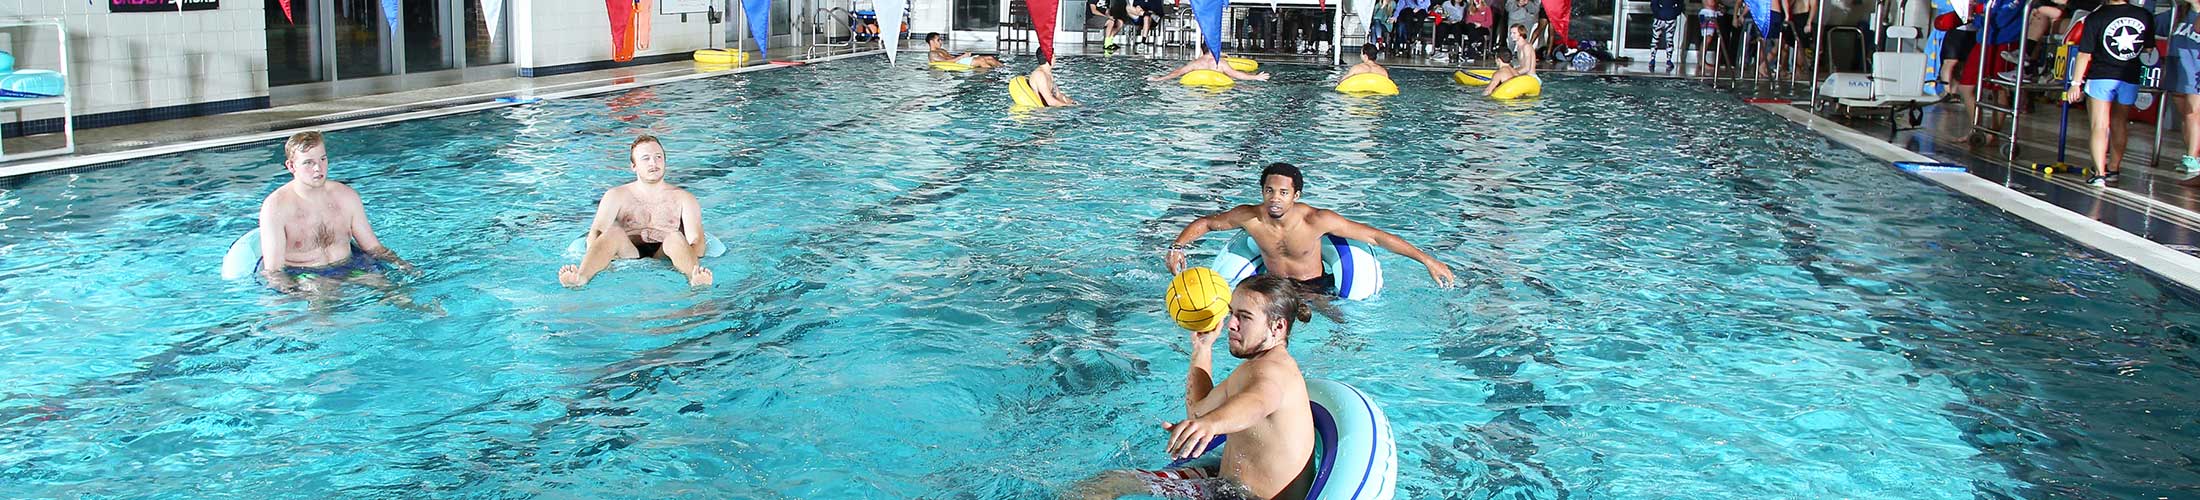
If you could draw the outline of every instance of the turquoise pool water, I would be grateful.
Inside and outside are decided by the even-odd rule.
[[[1331,69],[1272,65],[1277,81],[1213,93],[1134,81],[1163,62],[1073,57],[1060,72],[1084,108],[1008,114],[1001,74],[932,74],[871,57],[332,133],[332,176],[360,189],[383,240],[425,270],[399,280],[405,293],[449,311],[431,316],[391,307],[369,288],[309,304],[215,277],[221,254],[284,175],[275,142],[161,157],[105,168],[0,180],[0,491],[11,497],[291,498],[364,497],[1040,498],[1100,470],[1165,463],[1159,420],[1179,417],[1185,338],[1161,313],[1163,245],[1192,217],[1257,199],[1255,171],[1274,160],[1308,168],[1307,201],[1391,230],[1454,265],[1463,287],[1440,291],[1413,262],[1385,253],[1389,291],[1300,328],[1291,347],[1310,376],[1345,381],[1381,399],[1401,441],[1400,498],[2119,498],[2200,496],[2195,305],[2134,270],[1916,180],[1746,105],[1681,82],[1554,77],[1540,102],[1500,106],[1451,86],[1443,73],[1396,72],[1405,95],[1367,100],[1328,92]],[[563,246],[581,231],[601,190],[625,181],[623,145],[644,131],[665,137],[673,180],[696,193],[731,252],[711,262],[719,286],[691,292],[662,264],[623,266],[576,293],[555,284]]]

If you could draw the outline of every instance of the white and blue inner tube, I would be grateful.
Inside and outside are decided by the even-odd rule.
[[[1316,437],[1314,475],[1309,485],[1306,500],[1390,500],[1395,496],[1397,466],[1397,449],[1387,417],[1370,397],[1353,387],[1336,381],[1309,379],[1307,386]],[[1211,464],[1219,460],[1220,453],[1214,451],[1226,442],[1227,436],[1219,436],[1210,442],[1199,459],[1180,459],[1169,464],[1165,469],[1173,469],[1193,463]]]
[[[1335,296],[1349,300],[1363,300],[1375,296],[1383,287],[1382,271],[1374,251],[1368,244],[1325,233],[1322,237],[1322,246],[1324,271],[1335,279]],[[1264,259],[1260,250],[1247,234],[1241,233],[1233,238],[1223,252],[1216,256],[1211,268],[1229,280],[1232,286],[1246,278],[1265,272]]]

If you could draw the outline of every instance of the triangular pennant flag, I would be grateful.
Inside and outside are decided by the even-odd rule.
[[[634,52],[632,25],[634,17],[634,9],[635,5],[633,0],[606,0],[607,12],[613,48],[613,60],[623,62],[631,60]]]
[[[1221,43],[1222,35],[1221,23],[1224,9],[1229,0],[1191,0],[1192,10],[1202,38],[1207,50],[1217,63],[1222,59],[1222,47]]]
[[[875,6],[881,29],[882,44],[889,59],[890,64],[896,62],[896,56],[901,41],[904,37],[901,26],[908,4],[908,0],[877,0]]]
[[[392,37],[400,36],[400,27],[399,23],[400,15],[400,0],[382,0],[381,3],[382,12]]]
[[[1555,41],[1553,45],[1573,48],[1577,45],[1569,38],[1572,0],[1542,0],[1544,17],[1549,22]],[[1765,0],[1753,0],[1761,2]]]
[[[770,23],[769,14],[771,6],[770,0],[743,0],[744,14],[747,20],[749,34],[758,48],[760,60],[768,53],[767,42],[770,35]]]
[[[288,23],[295,24],[295,20],[292,13],[291,0],[279,0],[280,7]]]
[[[501,33],[501,27],[505,2],[501,0],[489,0],[481,4],[488,30],[489,40],[493,43],[497,34]],[[289,0],[285,0],[286,5]]]
[[[1029,10],[1038,39],[1041,63],[1049,63],[1053,61],[1055,27],[1057,23],[1059,0],[1028,0]]]

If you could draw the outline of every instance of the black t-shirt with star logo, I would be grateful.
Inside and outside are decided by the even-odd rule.
[[[2140,61],[2140,53],[2153,48],[2155,35],[2149,21],[2151,15],[2145,8],[2127,4],[2107,4],[2084,19],[2085,30],[2078,49],[2093,56],[2085,74],[2086,79],[2111,79],[2136,84],[2141,83],[2143,67]]]

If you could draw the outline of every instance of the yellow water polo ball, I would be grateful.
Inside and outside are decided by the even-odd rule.
[[[1205,332],[1217,329],[1229,314],[1231,288],[1227,280],[1211,269],[1203,267],[1194,267],[1177,274],[1168,285],[1165,302],[1169,315],[1180,327],[1196,332]]]

